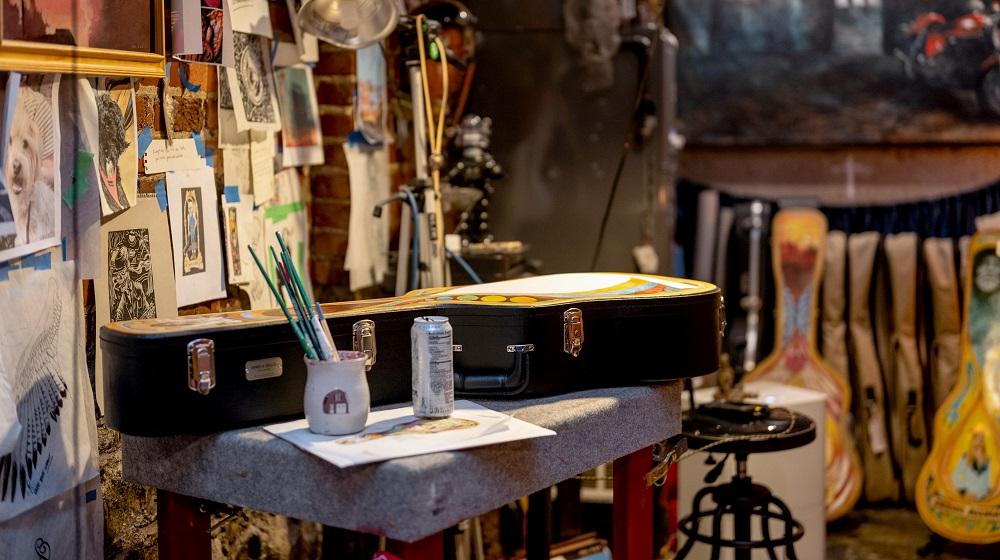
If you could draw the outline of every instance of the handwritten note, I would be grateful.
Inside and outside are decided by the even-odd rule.
[[[195,140],[187,137],[187,139],[178,139],[168,144],[167,140],[152,140],[143,158],[145,173],[150,174],[171,171],[194,170],[205,166],[204,160],[199,156]]]

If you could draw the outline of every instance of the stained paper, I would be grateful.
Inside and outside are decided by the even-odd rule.
[[[311,69],[304,64],[280,69],[275,72],[282,124],[282,146],[283,166],[287,167],[309,165],[320,165],[324,163],[324,158],[316,92]]]
[[[57,250],[45,252],[46,262],[9,270],[6,280],[0,281],[0,307],[3,311],[3,319],[0,323],[0,376],[4,377],[12,400],[17,403],[16,409],[23,432],[12,450],[0,458],[0,523],[16,517],[96,476],[96,426],[93,400],[84,352],[85,329],[80,291],[73,264],[62,261]],[[0,535],[6,533],[0,524]]]
[[[102,273],[94,284],[96,307],[96,325],[101,326],[111,322],[158,317],[177,317],[177,306],[173,264],[171,257],[171,241],[167,213],[161,212],[155,196],[140,196],[133,207],[105,222],[100,229],[100,258]],[[95,371],[98,406],[104,411],[103,368],[102,349],[98,343],[96,351],[96,364]]]
[[[6,204],[0,202],[0,262],[60,244],[61,230],[60,134],[57,107],[59,75],[22,75],[12,71],[8,77],[3,124],[5,138],[0,142],[4,169],[0,201],[6,199]]]
[[[250,155],[253,191],[257,204],[261,205],[271,200],[275,192],[275,176],[274,169],[275,147],[275,139],[273,133],[255,131],[252,135],[249,155]]]
[[[197,170],[168,172],[166,182],[171,235],[173,250],[177,305],[184,306],[225,297],[223,262],[218,215],[218,206],[213,169],[205,167]]]
[[[281,127],[278,104],[275,89],[268,40],[259,36],[236,32],[234,39],[237,59],[241,62],[234,68],[227,68],[228,84],[233,103],[238,130],[259,130],[278,131]]]
[[[137,138],[134,91],[131,78],[114,79],[110,78],[100,78],[94,94],[97,107],[99,142],[97,162],[100,180],[102,214],[106,216],[122,211],[135,203],[137,187]]]

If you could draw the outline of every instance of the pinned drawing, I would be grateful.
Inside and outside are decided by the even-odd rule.
[[[152,267],[149,229],[142,228],[108,232],[108,285],[111,321],[152,318],[157,316]]]
[[[204,272],[205,268],[205,258],[204,251],[205,247],[203,215],[201,192],[200,188],[186,188],[181,189],[183,204],[183,225],[184,229],[183,244],[183,276]]]
[[[5,521],[96,475],[93,452],[95,432],[93,406],[82,345],[83,335],[82,308],[73,266],[61,263],[53,252],[48,252],[49,268],[11,271],[8,280],[0,283],[0,309],[4,309],[4,320],[0,322],[0,375],[6,378],[21,429],[20,435],[9,452],[0,457],[0,522]]]
[[[240,253],[240,243],[237,210],[235,207],[228,207],[226,212],[228,247],[230,252],[231,266],[233,274],[238,276],[242,276],[242,265]]]
[[[106,216],[117,213],[130,207],[135,204],[137,184],[137,137],[134,104],[134,91],[130,77],[118,80],[101,79],[95,94],[97,107],[99,144],[98,157],[98,169],[101,187],[101,200],[102,214]]]
[[[280,130],[281,126],[271,62],[267,46],[268,40],[259,36],[242,33],[234,33],[235,67],[226,69],[230,91],[232,97],[238,130]]]
[[[303,65],[278,69],[276,73],[280,110],[282,123],[283,165],[287,167],[306,165],[321,165],[324,161],[321,130],[315,88],[311,68]]]

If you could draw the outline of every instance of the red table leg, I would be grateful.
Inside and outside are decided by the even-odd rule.
[[[652,560],[653,554],[652,524],[653,498],[652,488],[647,487],[644,476],[652,466],[652,447],[647,447],[614,461],[613,470],[613,554],[614,559],[645,560]]]
[[[212,555],[209,513],[199,510],[198,499],[161,490],[157,490],[157,506],[158,548],[160,560],[211,560]]]
[[[404,560],[443,560],[444,556],[444,544],[443,533],[439,532],[418,541],[411,543],[389,540],[386,545],[388,551]]]

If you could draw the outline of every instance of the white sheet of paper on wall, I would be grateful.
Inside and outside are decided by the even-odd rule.
[[[79,279],[94,279],[100,276],[100,226],[102,210],[99,178],[96,163],[99,147],[97,107],[93,89],[89,79],[82,77],[68,77],[60,82],[59,107],[62,151],[59,159],[62,172],[61,236],[64,241],[65,258],[76,262]],[[138,165],[133,158],[133,167]]]
[[[166,185],[174,263],[177,305],[185,306],[225,297],[224,272],[219,222],[218,203],[213,170],[204,166],[198,170],[175,171],[167,173]]]
[[[171,46],[174,54],[194,54],[202,51],[201,6],[201,0],[172,0],[171,5],[171,26],[172,39]]]
[[[249,145],[245,147],[235,148],[223,148],[222,153],[224,186],[237,186],[240,194],[241,198],[245,198],[253,194],[253,188],[251,168],[250,150]]]
[[[149,174],[198,169],[205,166],[204,161],[198,153],[195,140],[190,137],[169,142],[165,140],[152,140],[143,158],[145,174]]]
[[[272,23],[270,18],[268,0],[229,0],[230,12],[232,19],[232,27],[234,31],[258,35],[269,38],[273,37]]]
[[[253,191],[256,205],[262,205],[271,200],[275,192],[275,176],[274,169],[275,147],[275,139],[273,133],[261,131],[253,131],[251,136],[250,155]]]
[[[256,35],[238,33],[234,35],[236,57],[241,63],[234,68],[226,68],[227,80],[233,105],[238,130],[257,130],[278,131],[281,127],[277,96],[274,85],[273,69],[268,39]]]

